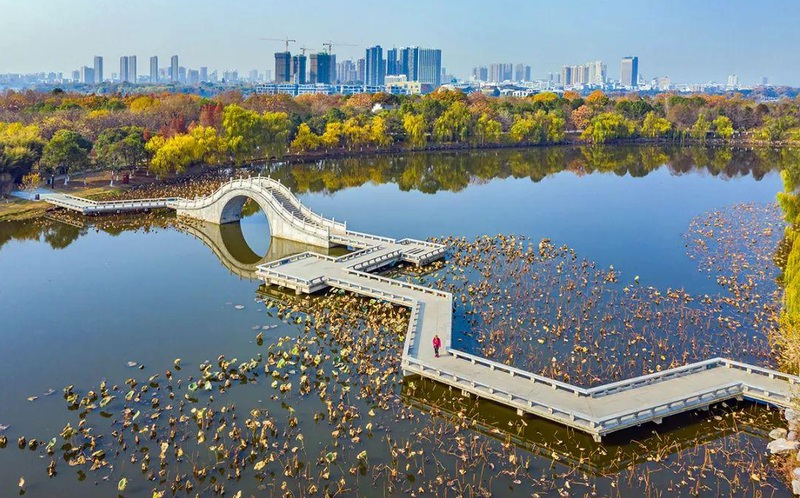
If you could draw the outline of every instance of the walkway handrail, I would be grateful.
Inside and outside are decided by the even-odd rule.
[[[741,382],[731,382],[708,389],[696,390],[669,401],[646,407],[617,412],[597,420],[597,425],[607,430],[612,428],[615,430],[640,423],[642,413],[652,418],[664,417],[677,412],[683,412],[688,409],[707,406],[718,400],[729,399],[731,395],[741,394],[744,390]],[[673,405],[681,405],[676,407]]]
[[[268,184],[282,192],[303,214],[315,220],[320,224],[344,231],[346,231],[346,223],[335,221],[324,217],[315,212],[300,202],[296,195],[287,187],[278,180],[275,180],[270,177],[255,177],[262,182],[268,182]]]
[[[427,369],[437,374],[434,379],[446,376],[450,377],[456,382],[473,388],[478,387],[485,390],[482,396],[515,406],[523,406],[527,409],[534,408],[547,411],[552,415],[557,415],[568,425],[579,427],[585,430],[585,426],[595,429],[597,423],[594,417],[576,410],[564,410],[555,405],[551,405],[535,400],[520,398],[505,390],[483,383],[478,380],[467,378],[443,369],[430,366],[414,358],[403,358],[404,368],[409,369],[413,364],[419,373],[424,373]]]
[[[479,356],[473,355],[450,347],[445,350],[457,358],[463,359],[469,361],[474,364],[478,364],[486,366],[493,370],[496,370],[510,374],[513,377],[518,377],[551,386],[555,389],[560,389],[581,396],[587,396],[588,393],[586,389],[520,369],[491,360]]]
[[[408,289],[420,292],[425,294],[429,294],[448,299],[452,299],[452,294],[437,289],[426,287],[396,279],[392,279],[358,270],[353,268],[345,268],[344,270],[348,273],[371,280],[387,283],[391,285],[396,285]]]
[[[797,377],[793,375],[775,370],[743,363],[738,361],[722,358],[716,358],[716,360],[721,362],[729,368],[733,368],[746,371],[748,373],[752,373],[764,375],[770,378],[779,378],[784,380],[793,385],[797,382]]]
[[[342,239],[346,239],[348,235],[369,240],[382,242],[387,243],[396,243],[396,240],[388,237],[379,236],[350,230],[348,230],[343,234],[337,234],[336,236]]]
[[[406,245],[412,244],[425,246],[433,248],[441,249],[445,249],[446,247],[445,245],[416,239],[410,238],[402,238],[404,239],[397,240],[396,243]]]
[[[367,267],[377,263],[382,263],[390,261],[398,258],[402,255],[402,251],[398,249],[382,255],[377,256],[365,261],[353,264],[350,268],[357,270]]]

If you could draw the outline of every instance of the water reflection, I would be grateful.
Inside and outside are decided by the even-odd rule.
[[[197,238],[207,246],[230,272],[244,279],[257,280],[256,270],[259,265],[295,254],[307,251],[312,251],[324,254],[330,254],[330,249],[314,246],[276,237],[270,237],[268,230],[262,236],[269,239],[269,248],[266,254],[262,256],[256,253],[246,240],[240,223],[233,223],[221,225],[193,220],[189,221],[180,220],[175,224],[176,228]]]
[[[281,165],[271,167],[269,173],[298,193],[328,191],[332,192],[369,183],[395,183],[403,190],[418,190],[425,193],[462,190],[471,184],[506,178],[530,178],[534,183],[561,172],[568,171],[580,176],[595,173],[611,173],[621,176],[643,177],[663,167],[674,175],[701,173],[723,178],[747,176],[760,180],[769,172],[800,161],[800,151],[792,149],[748,149],[693,147],[559,147],[463,152],[420,153],[326,160],[289,166]]]
[[[780,424],[781,417],[779,411],[748,402],[731,402],[713,407],[707,411],[696,411],[665,419],[661,425],[650,423],[608,435],[599,446],[589,435],[544,419],[533,417],[522,418],[511,408],[486,400],[462,397],[458,391],[430,380],[415,376],[404,379],[400,397],[408,405],[436,417],[471,421],[470,429],[492,438],[572,468],[577,468],[595,476],[609,475],[638,464],[668,457],[689,449],[736,434],[743,434],[763,440],[769,440],[766,427]],[[733,417],[737,412],[743,414],[733,422]]]

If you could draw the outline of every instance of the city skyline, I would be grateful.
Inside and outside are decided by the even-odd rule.
[[[725,8],[683,1],[645,7],[628,0],[615,3],[614,9],[584,1],[564,5],[536,4],[487,9],[470,0],[455,5],[450,1],[431,6],[423,17],[417,9],[396,9],[357,0],[349,7],[363,19],[374,19],[375,23],[361,23],[356,31],[338,10],[316,1],[304,6],[252,5],[237,1],[224,4],[209,0],[200,0],[189,9],[181,3],[162,5],[150,0],[130,5],[119,2],[99,6],[88,0],[76,0],[64,15],[50,16],[57,4],[54,0],[32,0],[24,3],[0,0],[0,8],[12,22],[0,23],[0,73],[64,72],[91,64],[92,56],[101,55],[108,62],[130,53],[144,59],[156,54],[162,59],[178,53],[184,66],[237,69],[244,74],[255,67],[261,70],[271,67],[282,44],[257,39],[264,36],[277,37],[289,36],[299,41],[289,48],[294,54],[302,45],[322,52],[325,41],[332,41],[339,60],[362,58],[365,47],[380,44],[384,50],[411,45],[438,47],[445,55],[442,65],[459,78],[468,78],[473,67],[500,60],[523,61],[532,67],[532,78],[541,79],[574,60],[608,60],[608,75],[619,75],[621,58],[634,52],[645,62],[638,70],[647,78],[668,76],[674,81],[694,82],[725,81],[728,75],[737,73],[740,83],[758,83],[764,75],[774,84],[800,85],[800,68],[785,63],[783,55],[800,37],[792,27],[800,17],[786,0],[756,7],[739,0],[725,3]],[[465,31],[459,25],[487,26],[503,25],[497,37],[488,30]],[[582,30],[576,38],[574,27],[581,25]],[[113,19],[126,19],[125,23],[108,22]]]

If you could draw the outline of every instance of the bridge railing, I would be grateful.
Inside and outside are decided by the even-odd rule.
[[[452,294],[444,291],[407,282],[401,280],[393,279],[361,271],[354,268],[344,268],[346,272],[360,277],[374,281],[385,283],[389,285],[396,286],[426,294],[434,295],[440,297],[448,299],[452,299]]]
[[[278,180],[273,179],[270,177],[256,177],[259,181],[266,182],[273,187],[281,192],[306,216],[325,226],[344,232],[347,230],[346,223],[340,222],[326,218],[315,212],[300,202],[294,193],[287,187]]]
[[[380,265],[391,260],[399,258],[402,254],[402,251],[398,249],[384,254],[379,255],[364,261],[354,264],[351,268],[355,270],[361,270],[365,268],[369,268],[376,264]]]
[[[383,247],[379,246],[372,246],[367,248],[352,252],[337,258],[336,259],[337,262],[344,262],[361,257],[367,254],[383,249]]]
[[[459,359],[466,360],[473,364],[482,365],[487,367],[494,371],[498,371],[506,373],[512,377],[516,377],[549,386],[554,389],[558,389],[569,392],[576,395],[585,396],[588,394],[586,389],[520,369],[471,354],[451,348],[447,348],[447,352]]]
[[[402,238],[404,239],[397,240],[396,243],[404,245],[412,245],[410,244],[424,246],[431,248],[440,249],[445,249],[446,245],[425,241],[416,239],[408,238]]]
[[[366,233],[347,230],[345,234],[337,236],[341,238],[345,239],[347,235],[362,239],[366,239],[372,241],[382,242],[387,243],[396,243],[396,239]]]
[[[304,220],[297,217],[293,214],[266,189],[256,177],[249,177],[232,180],[223,185],[212,194],[208,196],[196,198],[192,200],[183,199],[174,207],[185,210],[202,209],[218,201],[226,194],[238,188],[249,188],[259,193],[262,198],[274,209],[276,213],[292,225],[304,231],[327,239],[330,235],[330,228],[308,223]]]
[[[743,386],[741,382],[730,382],[713,388],[698,390],[683,394],[679,398],[670,400],[650,406],[617,412],[597,420],[597,424],[600,428],[600,433],[606,433],[637,425],[645,421],[650,421],[697,408],[708,406],[716,402],[725,400],[743,393]]]
[[[793,375],[762,367],[755,366],[732,360],[721,358],[717,358],[716,360],[723,363],[726,367],[736,369],[743,370],[748,373],[766,376],[771,379],[776,378],[786,381],[792,385],[798,383],[798,377]]]
[[[409,357],[403,359],[403,368],[411,371],[415,371],[425,376],[441,382],[473,392],[480,390],[480,396],[530,412],[541,414],[546,411],[548,418],[558,418],[563,423],[591,433],[596,433],[597,422],[594,417],[575,410],[564,409],[554,404],[549,404],[542,401],[521,397],[501,387],[491,385],[472,378],[461,375],[439,367],[429,365],[415,358]]]

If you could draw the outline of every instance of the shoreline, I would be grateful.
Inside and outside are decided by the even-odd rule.
[[[134,183],[125,185],[120,182],[110,185],[111,170],[105,169],[86,172],[87,185],[81,185],[82,173],[76,173],[70,185],[65,188],[59,186],[53,190],[91,198],[101,199],[119,193],[154,185],[168,186],[172,183],[198,178],[212,169],[219,170],[229,168],[242,169],[262,164],[275,165],[291,165],[310,164],[325,161],[366,158],[393,155],[480,152],[546,149],[571,149],[578,148],[601,149],[615,149],[625,147],[654,147],[719,149],[726,148],[743,150],[758,149],[791,149],[792,144],[745,140],[728,140],[714,139],[703,141],[688,139],[682,141],[638,138],[617,140],[601,145],[591,145],[579,139],[577,134],[568,134],[566,140],[553,144],[518,143],[514,144],[480,144],[458,143],[412,148],[403,146],[372,148],[361,148],[357,150],[339,149],[305,153],[291,153],[279,158],[261,158],[244,161],[240,164],[225,162],[215,166],[203,165],[195,166],[180,174],[157,180],[154,175],[137,173]],[[38,219],[54,207],[46,203],[6,197],[5,202],[0,201],[0,222]]]

